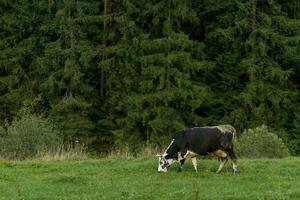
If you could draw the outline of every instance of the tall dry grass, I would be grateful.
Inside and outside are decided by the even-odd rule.
[[[47,152],[45,152],[41,151],[37,157],[39,159],[47,161],[56,160],[76,160],[88,158],[87,149],[85,145],[83,144],[77,144],[77,143],[73,145],[66,145],[62,146],[55,151]]]
[[[162,149],[151,145],[145,145],[134,151],[128,146],[125,146],[113,149],[109,153],[103,154],[101,156],[109,159],[124,159],[143,158],[148,158],[155,157],[155,156],[163,151]]]

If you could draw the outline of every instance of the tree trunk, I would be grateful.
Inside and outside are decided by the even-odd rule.
[[[169,88],[170,86],[170,70],[171,66],[170,59],[170,53],[171,49],[170,45],[171,33],[170,34],[171,30],[170,31],[171,27],[171,0],[169,0],[168,5],[168,25],[167,46],[166,52],[167,58],[167,64],[166,81],[166,87]]]
[[[255,34],[256,26],[256,0],[253,0],[252,3],[252,33],[253,45],[253,49],[255,49],[256,45],[256,32]]]
[[[71,15],[71,9],[69,6],[68,15],[68,20],[69,30],[70,44],[70,48],[73,49],[74,45],[74,21]]]
[[[48,10],[49,14],[51,14],[52,0],[48,0]]]
[[[106,76],[105,71],[103,66],[101,66],[100,88],[100,95],[103,96],[105,95],[106,87],[106,80],[105,82]],[[106,19],[104,19],[103,26],[103,34],[104,32],[102,42],[103,49],[104,48],[106,47],[106,28],[107,24],[106,23]],[[107,10],[108,0],[104,0],[104,16],[107,15]],[[103,54],[102,60],[106,59],[105,58],[105,57]]]

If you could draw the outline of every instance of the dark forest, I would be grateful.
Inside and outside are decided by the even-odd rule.
[[[0,0],[0,126],[4,128],[24,112],[29,112],[55,123],[62,135],[65,142],[80,141],[95,151],[105,151],[125,144],[138,149],[137,143],[159,145],[164,141],[168,141],[173,134],[186,127],[232,124],[238,130],[238,137],[245,130],[265,125],[276,132],[285,141],[293,155],[300,153],[300,0],[124,0]]]

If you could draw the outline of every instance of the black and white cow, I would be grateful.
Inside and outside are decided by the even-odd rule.
[[[237,170],[237,158],[234,152],[234,140],[236,135],[236,131],[234,127],[230,125],[218,125],[220,126],[200,127],[196,127],[180,131],[176,134],[168,147],[162,155],[156,155],[159,157],[158,172],[167,172],[168,168],[176,161],[178,161],[180,166],[178,171],[181,171],[184,163],[187,157],[191,158],[195,170],[197,173],[197,163],[196,156],[199,155],[218,156],[221,160],[220,166],[217,171],[217,173],[221,172],[229,157],[232,161],[233,165],[233,173],[236,174]]]

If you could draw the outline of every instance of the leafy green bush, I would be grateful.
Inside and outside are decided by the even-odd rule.
[[[239,137],[236,145],[236,149],[237,155],[241,157],[252,158],[281,158],[289,156],[289,151],[285,144],[284,143],[281,138],[280,138],[274,133],[269,130],[267,126],[263,125],[253,129],[249,129],[243,132],[243,134]]]
[[[0,157],[11,159],[20,159],[33,158],[40,154],[56,151],[61,145],[61,141],[58,132],[52,124],[47,120],[37,116],[27,113],[19,118],[14,120],[11,125],[7,126],[5,130],[2,126],[0,129],[1,130],[0,139]]]

